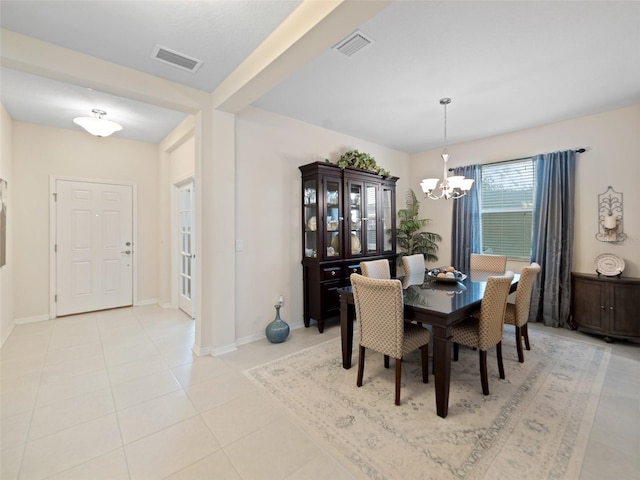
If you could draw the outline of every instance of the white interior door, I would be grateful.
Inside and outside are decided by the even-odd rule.
[[[62,180],[56,180],[56,292],[57,296],[56,315],[63,315],[133,305],[133,186]]]
[[[178,299],[178,307],[193,318],[193,292],[195,292],[195,286],[194,284],[195,274],[194,270],[195,266],[195,238],[194,225],[195,221],[194,202],[194,182],[191,181],[178,187],[178,205],[179,219],[178,226],[179,230],[178,253],[179,258]]]

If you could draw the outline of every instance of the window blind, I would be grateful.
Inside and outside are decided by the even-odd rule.
[[[529,259],[531,250],[532,216],[534,180],[532,158],[527,159],[486,165],[481,167],[481,223],[482,247],[483,253],[489,253],[506,255],[510,258],[523,259]]]

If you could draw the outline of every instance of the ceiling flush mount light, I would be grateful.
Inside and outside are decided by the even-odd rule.
[[[449,158],[449,154],[446,148],[447,138],[447,118],[446,113],[447,105],[451,103],[451,98],[443,98],[438,102],[444,106],[444,141],[445,147],[441,156],[444,164],[443,173],[443,181],[438,185],[439,179],[435,178],[431,178],[423,179],[420,185],[426,196],[431,199],[436,200],[443,198],[448,199],[452,198],[457,199],[467,194],[471,188],[474,181],[473,179],[467,179],[463,176],[457,176],[447,177],[447,163]]]
[[[73,122],[85,129],[89,133],[95,136],[101,137],[105,137],[109,136],[115,132],[122,130],[122,126],[105,118],[106,112],[98,109],[93,109],[92,112],[96,117],[79,117],[74,119]]]

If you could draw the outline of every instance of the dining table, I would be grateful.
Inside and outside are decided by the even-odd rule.
[[[480,309],[481,303],[488,277],[500,274],[479,271],[462,274],[454,279],[438,279],[429,269],[410,276],[397,277],[402,283],[405,321],[419,322],[431,326],[432,336],[433,365],[435,376],[436,411],[438,416],[446,418],[448,414],[449,395],[451,374],[452,334],[453,326],[467,318]],[[343,369],[349,369],[352,365],[352,356],[355,310],[352,286],[346,286],[338,289],[340,300],[340,320]],[[510,290],[510,294],[516,290],[520,275],[515,273]]]

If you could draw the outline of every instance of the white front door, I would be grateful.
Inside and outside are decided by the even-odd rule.
[[[56,297],[56,316],[133,305],[133,186],[63,180],[56,180]]]
[[[192,181],[178,187],[178,209],[179,215],[178,230],[179,240],[178,244],[179,266],[178,293],[178,307],[193,318],[193,310],[192,310],[195,274],[194,270],[195,264],[194,258],[195,250],[195,233],[193,227],[195,220],[194,209],[194,182]]]

